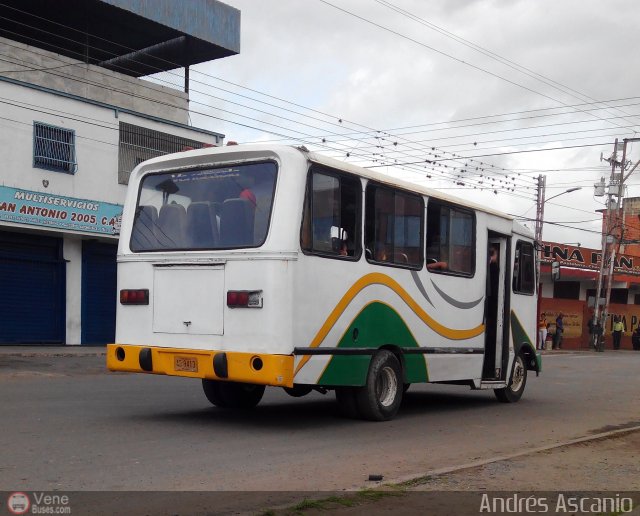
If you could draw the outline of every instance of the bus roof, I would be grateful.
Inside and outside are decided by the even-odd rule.
[[[318,154],[318,153],[307,151],[303,148],[297,147],[301,151],[306,153],[310,161],[333,168],[338,168],[357,175],[383,183],[396,186],[434,198],[498,216],[510,220],[514,220],[514,217],[498,210],[494,210],[486,206],[462,199],[458,197],[449,195],[413,182],[393,177],[389,175],[371,169],[365,168]]]

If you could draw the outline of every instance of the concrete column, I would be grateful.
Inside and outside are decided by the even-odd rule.
[[[67,259],[66,272],[66,345],[81,345],[81,313],[82,271],[82,242],[81,238],[65,236],[63,242],[63,254],[66,261]]]

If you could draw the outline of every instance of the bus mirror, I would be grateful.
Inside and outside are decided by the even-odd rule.
[[[558,261],[554,261],[551,265],[551,273],[552,279],[554,282],[560,280],[560,264]]]

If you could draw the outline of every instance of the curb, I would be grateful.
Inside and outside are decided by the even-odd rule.
[[[413,475],[397,478],[388,482],[377,484],[380,486],[386,486],[391,487],[406,484],[409,489],[411,484],[418,485],[433,477],[440,476],[468,469],[476,468],[490,464],[513,459],[570,446],[597,441],[620,436],[640,431],[640,425],[636,425],[631,427],[613,430],[560,442],[510,454],[500,455],[489,458],[458,465],[434,469],[418,475]]]

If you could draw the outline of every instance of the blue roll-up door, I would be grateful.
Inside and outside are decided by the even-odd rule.
[[[116,293],[117,289],[116,280],[116,261],[117,245],[87,240],[82,243],[82,307],[81,340],[83,345],[100,345],[115,342]]]
[[[25,344],[29,343],[58,344],[65,342],[65,305],[66,271],[65,262],[62,255],[62,240],[58,238],[0,231],[0,284],[2,291],[0,298],[0,344]]]

